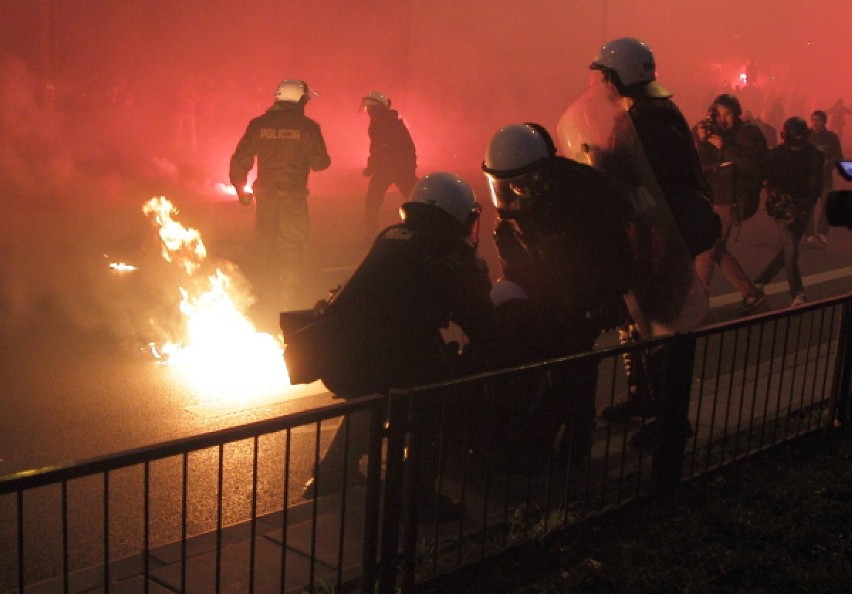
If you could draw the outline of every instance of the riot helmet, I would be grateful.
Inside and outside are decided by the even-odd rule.
[[[392,101],[383,93],[377,90],[372,90],[367,95],[362,98],[360,108],[362,111],[366,111],[368,107],[375,106],[382,107],[389,110]]]
[[[555,157],[556,149],[551,136],[543,126],[533,123],[506,125],[496,133],[487,147],[482,168],[488,180],[493,205],[502,211],[520,211],[529,208],[537,195],[541,185],[541,171],[543,163]]]
[[[672,93],[656,82],[656,64],[651,48],[644,42],[638,39],[630,37],[622,37],[607,42],[599,51],[589,68],[603,72],[605,80],[613,84],[622,96],[670,97]]]
[[[448,172],[434,172],[419,179],[412,190],[408,201],[403,203],[400,208],[400,216],[403,221],[416,218],[429,221],[434,224],[447,227],[462,234],[471,233],[478,219],[481,210],[471,186],[459,176]]]
[[[306,82],[302,80],[289,79],[281,82],[276,89],[275,100],[293,103],[304,103],[318,95],[314,91],[310,90]]]

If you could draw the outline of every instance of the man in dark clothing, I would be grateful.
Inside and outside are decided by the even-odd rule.
[[[828,243],[826,236],[829,230],[829,226],[826,220],[824,211],[825,197],[833,188],[833,178],[836,162],[844,159],[840,142],[838,135],[826,128],[827,116],[826,111],[816,110],[811,115],[811,125],[808,140],[824,153],[825,159],[823,169],[823,187],[819,202],[814,210],[814,216],[808,221],[806,243],[813,247],[827,247]]]
[[[353,276],[319,309],[323,311],[315,323],[284,337],[287,367],[299,383],[320,379],[337,396],[354,397],[440,381],[474,370],[468,366],[483,343],[487,343],[495,325],[489,295],[491,283],[484,260],[478,254],[472,236],[480,212],[471,187],[456,175],[441,172],[430,174],[419,180],[401,209],[402,223],[383,229]],[[319,479],[308,482],[304,495],[309,498],[341,489],[344,482],[342,468],[346,446],[345,431],[340,429],[320,464]],[[368,426],[364,415],[353,415],[350,424],[346,482],[364,480],[357,473],[358,461],[366,450]],[[453,324],[462,330],[467,340],[446,344],[441,330]],[[425,430],[427,436],[435,429],[427,418]]]
[[[771,281],[781,270],[785,268],[792,298],[791,307],[804,305],[806,298],[798,264],[799,243],[812,212],[814,206],[822,191],[824,154],[814,145],[808,142],[808,125],[802,117],[792,117],[785,121],[782,132],[782,143],[770,151],[766,182],[767,192],[766,208],[769,215],[775,220],[781,244],[779,251],[755,279],[757,285],[762,286]]]
[[[367,166],[363,171],[364,176],[370,177],[369,183],[365,199],[365,229],[367,238],[373,238],[377,230],[379,211],[386,193],[391,185],[395,185],[401,193],[404,200],[408,199],[410,192],[417,180],[415,173],[416,165],[416,152],[414,143],[406,126],[396,110],[390,108],[391,100],[380,91],[372,91],[362,99],[361,108],[369,114],[370,120],[368,131],[370,142],[370,151]]]
[[[252,188],[257,200],[256,214],[255,247],[258,305],[263,325],[274,324],[279,311],[296,308],[304,248],[308,236],[309,222],[307,181],[310,171],[320,171],[329,167],[330,159],[319,125],[303,113],[311,92],[305,82],[300,80],[284,80],[277,88],[274,104],[262,115],[251,120],[230,161],[230,182],[235,187],[241,204],[250,206],[253,194],[245,190],[249,171],[257,164],[257,175]]]
[[[749,202],[758,203],[764,177],[768,152],[766,140],[758,127],[744,122],[741,117],[742,111],[738,98],[731,94],[722,94],[715,98],[709,109],[708,116],[693,128],[702,170],[713,192],[713,208],[722,223],[722,236],[713,248],[696,256],[696,269],[702,281],[709,288],[714,268],[718,265],[726,279],[742,295],[742,303],[738,311],[739,315],[745,315],[766,302],[766,295],[753,284],[736,259],[726,248],[731,231],[740,221],[740,207]]]
[[[504,365],[514,365],[592,351],[602,331],[616,327],[627,319],[623,296],[629,288],[633,259],[624,226],[629,206],[624,196],[606,182],[604,175],[592,167],[558,156],[550,135],[540,124],[512,124],[499,130],[488,145],[483,166],[498,215],[494,236],[504,275],[495,288],[494,298],[503,327],[515,330],[500,343],[517,347],[515,352],[503,349]],[[544,424],[536,432],[543,441],[562,451],[570,451],[574,469],[588,454],[594,422],[597,361],[589,360],[554,375],[552,388],[539,406],[547,406],[548,413],[539,419]],[[500,303],[501,288],[506,282],[521,288],[522,299]],[[554,439],[554,435],[564,435],[564,444]]]

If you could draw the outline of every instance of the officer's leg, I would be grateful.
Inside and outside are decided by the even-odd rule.
[[[418,180],[413,170],[409,170],[396,175],[394,183],[401,193],[404,202],[409,199],[412,189]]]
[[[278,281],[277,294],[277,304],[279,311],[287,311],[299,308],[299,290],[302,279],[304,252],[304,245],[308,237],[309,225],[309,217],[306,196],[294,196],[290,195],[283,199],[279,210],[278,225],[278,235],[276,248]]]
[[[360,459],[367,453],[369,436],[370,422],[369,412],[357,412],[344,419],[336,432],[328,449],[315,469],[314,475],[305,485],[302,496],[306,499],[312,499],[319,496],[341,491],[345,487],[356,486],[365,482],[365,477],[359,470]]]
[[[257,300],[255,307],[255,324],[264,326],[275,321],[277,314],[277,301],[276,290],[278,270],[274,253],[278,232],[278,201],[274,195],[259,193],[256,196],[256,214],[254,240],[254,250],[249,277],[253,285]]]
[[[380,172],[371,175],[365,199],[365,231],[367,239],[371,239],[376,235],[378,228],[379,212],[385,195],[392,182],[390,176]]]

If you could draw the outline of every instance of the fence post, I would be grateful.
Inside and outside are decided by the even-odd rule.
[[[405,391],[391,390],[388,403],[387,446],[384,493],[379,564],[379,580],[376,592],[380,594],[395,594],[396,584],[399,556],[400,527],[402,516],[402,498],[405,468],[405,447],[411,396]]]
[[[375,404],[370,411],[370,425],[367,467],[367,485],[365,503],[365,524],[362,562],[364,575],[362,579],[361,590],[362,594],[373,594],[378,578],[377,554],[379,534],[381,487],[381,460],[384,422],[389,401],[385,400]]]
[[[681,481],[685,445],[688,438],[686,429],[689,425],[689,410],[696,341],[695,337],[689,334],[675,334],[661,346],[657,356],[662,356],[662,367],[658,370],[661,374],[657,421],[659,425],[659,431],[652,462],[652,488],[654,496],[658,498],[665,498],[677,489]]]
[[[834,388],[831,399],[829,411],[832,417],[832,421],[835,426],[841,426],[847,422],[850,403],[850,383],[852,383],[852,330],[852,295],[843,304],[838,342],[838,351],[836,359]]]

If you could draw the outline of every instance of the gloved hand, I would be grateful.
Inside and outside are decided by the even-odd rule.
[[[505,261],[515,263],[528,260],[530,256],[525,245],[519,235],[519,231],[517,225],[514,221],[507,219],[498,219],[494,232],[494,240],[500,257]]]
[[[241,190],[237,190],[237,193],[240,204],[246,206],[250,205],[254,196],[252,192],[248,192]]]

